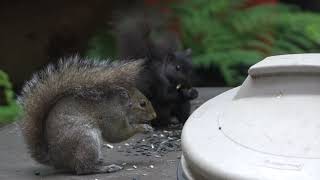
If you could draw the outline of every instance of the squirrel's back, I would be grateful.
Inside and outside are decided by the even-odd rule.
[[[18,100],[23,110],[23,117],[21,123],[21,128],[27,145],[32,157],[40,163],[47,164],[49,160],[47,156],[48,147],[45,138],[45,120],[52,106],[61,98],[67,95],[78,93],[86,93],[81,91],[88,88],[99,87],[106,88],[116,86],[128,87],[133,85],[143,63],[142,60],[114,65],[107,61],[99,61],[82,59],[77,56],[72,57],[60,60],[57,65],[48,65],[46,69],[33,75],[32,79],[26,83]]]

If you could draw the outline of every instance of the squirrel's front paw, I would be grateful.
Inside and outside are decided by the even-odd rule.
[[[196,89],[192,88],[188,90],[189,97],[192,101],[192,99],[196,99],[198,96],[198,91]]]
[[[146,124],[137,124],[139,125],[134,125],[134,127],[136,131],[136,132],[141,133],[146,133],[153,132],[153,129],[150,125]]]
[[[196,89],[192,88],[188,89],[185,89],[181,90],[182,93],[184,97],[185,97],[189,100],[192,100],[197,98],[198,96],[198,91]]]
[[[146,124],[141,124],[139,127],[140,132],[144,133],[148,133],[153,132],[153,129],[150,125]]]

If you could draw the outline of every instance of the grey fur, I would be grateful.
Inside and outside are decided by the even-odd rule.
[[[151,104],[144,95],[134,88],[135,79],[140,71],[143,61],[138,61],[113,65],[109,62],[105,62],[82,59],[78,56],[63,59],[56,65],[48,65],[46,69],[33,75],[32,79],[26,83],[19,98],[19,102],[22,107],[24,113],[21,123],[21,128],[27,145],[31,155],[37,162],[59,168],[67,169],[80,174],[111,172],[120,168],[116,166],[107,166],[99,164],[101,158],[100,145],[101,137],[110,142],[117,142],[128,138],[136,133],[146,131],[144,123],[154,118],[155,114]],[[145,106],[141,107],[141,102],[144,102]]]

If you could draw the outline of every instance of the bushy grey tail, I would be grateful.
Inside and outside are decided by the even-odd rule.
[[[23,110],[23,116],[21,122],[21,129],[32,158],[33,158],[38,162],[44,164],[48,164],[50,159],[47,152],[47,145],[45,137],[45,119],[52,106],[59,98],[67,93],[71,93],[77,89],[82,88],[89,88],[100,87],[107,88],[113,86],[133,86],[136,78],[142,67],[143,62],[142,60],[114,65],[107,61],[99,61],[82,59],[77,56],[61,59],[57,65],[48,65],[46,69],[33,75],[32,79],[27,82],[24,86],[18,101]]]

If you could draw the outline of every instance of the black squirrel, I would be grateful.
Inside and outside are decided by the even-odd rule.
[[[187,49],[183,51],[178,51],[178,39],[171,33],[166,32],[160,33],[156,39],[154,34],[157,34],[154,29],[160,29],[159,21],[155,21],[153,17],[148,17],[137,14],[132,15],[120,18],[113,23],[119,52],[120,59],[133,60],[142,58],[146,59],[144,68],[141,72],[137,87],[151,102],[157,114],[157,119],[153,121],[153,125],[168,125],[170,121],[171,117],[176,117],[180,123],[184,123],[190,115],[190,100],[197,98],[198,94],[197,90],[192,88],[190,80],[191,79],[192,67],[191,49]]]
[[[101,62],[90,60],[83,60],[77,56],[59,62],[58,65],[49,65],[46,69],[35,74],[31,80],[26,83],[18,100],[23,110],[23,116],[21,122],[21,127],[24,138],[32,158],[38,162],[47,165],[60,169],[64,169],[79,174],[104,173],[117,171],[123,168],[114,164],[108,165],[104,163],[101,153],[101,139],[110,142],[120,142],[138,133],[151,131],[152,127],[147,124],[157,116],[150,102],[134,85],[135,80],[143,65],[143,60],[115,65],[108,62]]]

